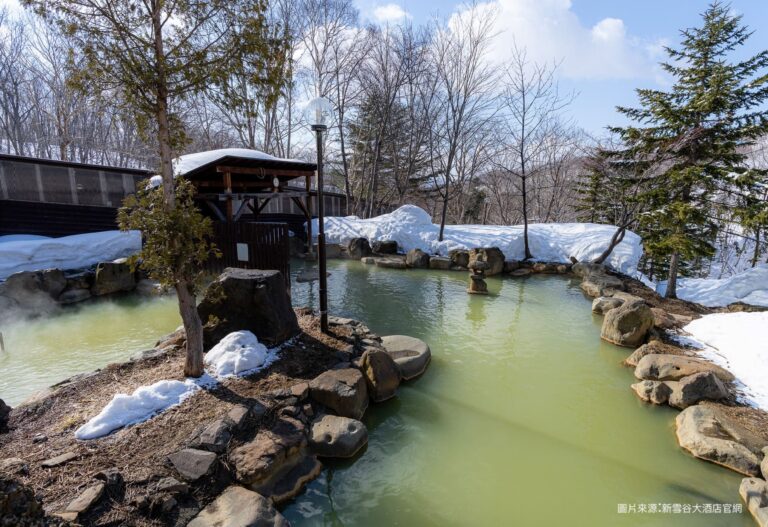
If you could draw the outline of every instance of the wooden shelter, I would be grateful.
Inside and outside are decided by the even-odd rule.
[[[197,190],[197,199],[201,209],[210,212],[217,220],[228,223],[237,222],[247,216],[252,221],[259,221],[259,216],[271,200],[289,198],[303,214],[307,223],[307,239],[311,241],[312,196],[311,181],[316,169],[316,164],[297,160],[276,158],[255,150],[239,149],[224,149],[181,156],[175,164],[175,173],[190,180]]]

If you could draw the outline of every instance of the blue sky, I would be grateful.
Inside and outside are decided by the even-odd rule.
[[[560,86],[562,90],[578,92],[578,96],[570,110],[573,119],[590,133],[601,134],[607,124],[622,124],[622,119],[615,111],[615,105],[635,105],[634,91],[636,87],[663,88],[668,86],[668,80],[656,64],[664,58],[663,45],[675,45],[679,40],[679,29],[699,25],[700,15],[709,3],[704,0],[493,0],[501,33],[495,54],[503,54],[513,41],[525,46],[530,56],[538,61],[560,61]],[[426,22],[436,15],[444,19],[461,8],[462,2],[439,0],[356,0],[363,19],[379,22],[407,15],[415,23]],[[743,22],[756,31],[744,49],[745,54],[768,48],[768,0],[734,0],[729,4],[735,12],[744,15]]]

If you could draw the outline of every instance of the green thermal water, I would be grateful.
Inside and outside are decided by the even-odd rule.
[[[149,301],[137,296],[127,296],[112,300],[93,302],[62,310],[58,315],[0,325],[5,344],[5,352],[0,352],[0,398],[15,406],[34,393],[78,373],[89,372],[113,362],[123,361],[138,351],[152,347],[158,338],[174,330],[180,323],[175,297],[164,297]]]
[[[466,273],[387,270],[354,262],[332,261],[329,265],[330,310],[334,314],[362,319],[378,334],[406,333],[428,341],[434,357],[425,376],[402,386],[394,400],[371,406],[365,418],[371,438],[365,451],[351,462],[328,462],[322,475],[282,512],[295,525],[389,526],[458,525],[584,526],[751,525],[748,514],[617,514],[620,505],[696,505],[738,503],[738,474],[692,458],[678,448],[674,436],[674,410],[643,405],[631,393],[632,372],[619,364],[629,352],[599,341],[599,318],[591,315],[588,302],[572,280],[555,276],[487,280],[492,295],[484,297],[466,295]],[[128,299],[115,302],[92,304],[57,317],[3,328],[8,352],[0,358],[0,397],[14,403],[55,381],[129,356],[175,328],[179,321],[173,298],[139,302]],[[318,284],[295,284],[293,305],[316,305]],[[294,273],[303,264],[293,261]]]

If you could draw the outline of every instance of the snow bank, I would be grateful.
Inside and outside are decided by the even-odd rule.
[[[768,306],[768,264],[763,264],[723,279],[701,278],[678,278],[677,293],[679,298],[711,307],[724,306],[736,302],[742,302],[753,305]],[[666,290],[666,281],[660,283],[656,289],[659,294],[663,295]]]
[[[226,377],[245,374],[263,366],[268,357],[268,349],[258,341],[257,337],[251,331],[239,331],[228,334],[205,355],[204,362],[209,372],[216,377]]]
[[[279,158],[257,150],[240,148],[226,148],[189,154],[180,156],[173,161],[174,175],[183,175],[203,166],[217,161],[226,157],[238,157],[257,160],[275,161],[306,164],[306,162],[300,160]]]
[[[749,313],[745,312],[736,313],[719,313],[704,316],[689,323],[684,329],[694,339],[705,346],[700,355],[726,368],[733,373],[742,384],[743,401],[768,411],[768,312]]]
[[[415,205],[404,205],[391,213],[365,220],[353,216],[325,218],[326,239],[330,243],[346,243],[350,238],[365,237],[371,242],[390,239],[397,241],[401,249],[405,251],[418,248],[433,254],[447,255],[450,250],[492,246],[499,247],[507,259],[524,259],[523,226],[467,225],[446,225],[443,242],[438,241],[439,225],[433,224],[428,213]],[[584,223],[529,224],[529,245],[535,260],[568,263],[571,255],[582,261],[594,259],[606,249],[615,230],[615,226]],[[634,233],[628,231],[622,243],[617,246],[606,263],[611,267],[630,276],[634,276],[642,253],[641,238]],[[313,232],[317,232],[317,220],[313,220]]]
[[[0,280],[20,271],[31,271],[51,268],[70,269],[85,267],[104,261],[108,261],[132,255],[141,249],[141,235],[139,231],[107,231],[55,238],[0,242]]]
[[[162,380],[148,386],[142,386],[136,389],[131,395],[123,394],[116,394],[100,413],[76,430],[75,435],[77,439],[86,440],[105,436],[113,431],[128,425],[144,422],[159,413],[179,404],[205,386],[211,385],[211,377],[204,376],[199,379],[188,379],[184,381],[172,380]]]
[[[148,386],[140,386],[131,395],[116,394],[100,413],[75,431],[76,439],[87,440],[105,436],[122,427],[143,422],[164,411],[181,403],[201,389],[214,388],[218,383],[217,378],[247,375],[267,367],[278,358],[279,348],[268,349],[258,341],[256,336],[250,331],[239,331],[228,334],[205,355],[204,362],[210,372],[197,379],[188,378],[183,381],[173,380],[162,380]]]

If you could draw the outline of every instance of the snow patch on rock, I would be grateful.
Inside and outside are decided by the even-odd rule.
[[[204,362],[208,370],[214,377],[221,378],[248,374],[267,365],[273,361],[277,350],[270,350],[258,341],[257,337],[250,331],[238,331],[229,334],[225,337],[209,351],[205,355]]]

